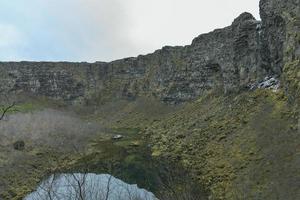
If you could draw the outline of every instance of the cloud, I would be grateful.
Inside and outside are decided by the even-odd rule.
[[[13,59],[17,56],[19,56],[18,48],[19,49],[20,49],[24,47],[26,43],[26,42],[22,34],[18,29],[18,28],[10,24],[1,24],[0,22],[0,45],[1,55],[4,57],[8,59]]]
[[[242,11],[249,11],[258,16],[258,0],[251,1],[245,0],[212,0],[208,1],[200,0],[97,0],[20,0],[16,1],[8,0],[1,0],[0,5],[0,30],[4,30],[0,40],[0,60],[43,60],[94,61],[99,60],[108,61],[124,57],[148,53],[165,45],[182,45],[189,44],[198,34],[229,25]],[[6,52],[11,52],[8,57]]]
[[[6,49],[16,49],[19,53],[15,56],[14,60],[61,60],[82,61],[111,60],[118,57],[122,57],[126,54],[133,54],[137,50],[130,44],[128,29],[130,22],[123,7],[124,1],[120,0],[52,0],[46,1],[32,0],[8,1],[4,0],[0,5],[0,16],[5,22],[11,26],[17,27],[29,43],[24,46],[9,45],[5,47],[0,47],[0,60],[7,60],[6,55],[1,52]],[[12,43],[15,38],[7,38],[7,43]]]
[[[106,60],[121,56],[124,51],[130,52],[135,51],[128,40],[128,29],[127,27],[130,23],[123,7],[123,0],[66,0],[64,1],[44,1],[42,4],[42,9],[47,11],[47,20],[51,19],[51,26],[46,29],[50,29],[53,35],[57,40],[65,45],[66,50],[71,52],[81,60],[94,60],[102,58]]]
[[[8,24],[0,24],[0,48],[8,48],[13,46],[17,46],[18,45],[23,44],[22,34],[20,32],[15,26]]]

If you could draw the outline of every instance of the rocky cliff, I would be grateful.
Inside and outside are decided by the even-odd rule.
[[[110,63],[35,63],[31,62],[9,63],[0,63],[2,80],[9,84],[9,88],[16,90],[72,101],[88,100],[97,97],[98,100],[104,101],[112,97],[134,98],[140,95],[149,95],[157,97],[166,102],[176,103],[194,99],[210,89],[217,88],[225,92],[236,91],[262,79],[265,75],[282,75],[284,63],[284,49],[288,55],[294,52],[295,56],[299,56],[299,44],[293,44],[299,42],[299,25],[298,16],[299,1],[280,1],[262,0],[260,4],[262,22],[258,21],[249,13],[243,13],[228,27],[204,34],[194,39],[191,45],[183,47],[165,47],[148,55],[114,61]]]
[[[274,32],[273,21],[263,12],[263,25],[248,13],[243,13],[228,27],[204,34],[194,39],[191,45],[183,47],[165,47],[148,55],[114,61],[110,63],[84,63],[18,62],[0,63],[2,85],[11,90],[31,93],[74,102],[84,102],[91,99],[100,101],[104,101],[114,97],[134,98],[141,95],[154,96],[166,102],[177,103],[193,99],[201,95],[206,91],[212,89],[219,89],[226,93],[239,90],[251,83],[259,80],[268,74],[280,74],[282,70],[282,52],[277,52],[283,47],[282,29]],[[275,22],[275,26],[282,26],[283,20]],[[270,40],[276,40],[275,45],[268,45]],[[277,41],[277,32],[281,37]]]
[[[212,89],[219,89],[226,93],[239,90],[246,87],[253,82],[257,82],[267,75],[281,76],[283,69],[285,52],[291,57],[299,57],[299,0],[281,1],[277,0],[262,0],[260,4],[262,22],[255,20],[250,13],[243,13],[229,26],[200,36],[194,39],[191,45],[180,47],[165,47],[151,54],[132,58],[127,58],[107,63],[80,63],[22,62],[18,63],[12,62],[0,64],[2,86],[6,85],[6,89],[31,93],[74,102],[84,102],[88,100],[106,101],[114,97],[134,98],[143,95],[156,97],[166,102],[178,103],[193,99],[201,95],[206,91]]]
[[[300,88],[299,89],[300,84],[299,80],[300,76],[299,70],[300,66],[300,4],[299,0],[289,0],[285,1],[277,0],[260,0],[260,12],[262,20],[262,49],[261,54],[263,62],[267,69],[272,71],[274,73],[281,74],[285,90],[289,96],[291,101],[299,100]]]

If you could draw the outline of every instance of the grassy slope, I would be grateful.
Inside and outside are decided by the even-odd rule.
[[[2,139],[0,143],[0,199],[21,199],[32,190],[35,188],[42,178],[54,172],[82,171],[86,170],[95,173],[111,173],[131,183],[136,183],[153,191],[156,184],[154,174],[156,170],[152,166],[149,149],[147,145],[140,134],[142,129],[153,121],[163,118],[166,114],[174,111],[175,109],[153,100],[139,99],[135,101],[115,101],[109,104],[103,105],[99,108],[87,107],[68,107],[59,102],[51,101],[42,98],[35,99],[24,97],[17,105],[13,111],[9,113],[11,115],[7,121],[3,121],[1,125],[5,128],[5,132],[1,131]],[[15,151],[12,146],[13,142],[19,138],[25,140],[26,146],[24,151]],[[86,144],[79,151],[70,147],[72,141]],[[114,142],[109,138],[115,134],[121,134],[125,136],[121,141]],[[53,140],[63,141],[70,137],[65,145],[56,144]],[[35,121],[27,125],[29,118]],[[91,137],[85,137],[86,133],[92,134]],[[84,134],[80,132],[87,128]],[[14,136],[9,135],[10,131]],[[91,130],[91,126],[96,128]],[[57,139],[53,139],[54,135]],[[3,141],[3,134],[5,138]]]
[[[81,118],[87,122],[95,122],[105,125],[108,137],[96,136],[89,142],[87,150],[80,154],[61,151],[55,151],[51,148],[29,145],[25,152],[14,152],[25,159],[19,159],[18,167],[8,173],[1,173],[1,179],[6,179],[10,187],[5,193],[7,199],[19,199],[34,188],[41,177],[59,168],[63,171],[72,169],[83,170],[88,166],[88,170],[92,172],[110,172],[130,182],[138,182],[151,190],[155,182],[152,172],[156,169],[151,163],[145,142],[141,137],[145,134],[152,143],[152,155],[157,159],[166,157],[170,160],[182,163],[184,167],[193,173],[196,180],[207,187],[211,192],[213,199],[279,199],[295,199],[299,194],[297,182],[299,171],[297,158],[299,151],[298,113],[296,108],[288,105],[286,97],[281,93],[276,93],[266,90],[259,90],[252,92],[245,92],[238,95],[226,96],[218,96],[214,94],[210,94],[196,101],[180,107],[171,107],[160,104],[156,101],[141,99],[130,102],[114,102],[110,105],[102,106],[99,110],[84,108],[80,108],[76,111],[82,114]],[[22,104],[19,110],[26,112],[30,110],[37,110],[44,106],[34,107],[39,104]],[[127,136],[123,141],[113,142],[109,140],[109,134],[120,134]],[[142,183],[148,178],[148,183]]]
[[[213,199],[294,199],[300,195],[298,186],[299,174],[299,148],[298,113],[295,108],[288,105],[286,98],[283,94],[264,90],[259,90],[254,92],[246,92],[237,96],[217,97],[213,95],[209,95],[197,101],[186,106],[181,110],[161,121],[155,123],[147,129],[147,133],[153,142],[153,156],[159,156],[163,155],[182,162],[186,168],[193,171],[198,181],[204,184],[211,192]]]

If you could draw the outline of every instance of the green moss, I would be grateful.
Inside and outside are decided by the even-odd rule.
[[[31,103],[23,103],[25,104],[20,104],[16,105],[12,111],[13,113],[20,112],[27,112],[37,110],[37,109],[41,109],[42,107],[43,106]]]
[[[8,190],[2,191],[0,193],[0,197],[4,199],[18,200],[21,199],[34,189],[44,176],[50,173],[58,170],[58,167],[65,167],[66,163],[69,162],[69,158],[62,156],[62,152],[55,152],[54,150],[50,150],[46,148],[35,148],[34,151],[29,151],[24,154],[27,160],[20,159],[21,166],[16,166],[11,169],[7,169],[5,174],[1,174],[0,179],[8,186]],[[58,166],[58,162],[60,163]]]
[[[137,127],[138,128],[122,127],[115,127],[117,128],[112,128],[112,132],[116,134],[120,134],[128,136],[136,136],[141,130],[141,129]]]
[[[276,93],[266,90],[257,90],[253,92],[246,92],[238,95],[226,96],[216,96],[209,94],[201,98],[197,101],[186,106],[176,113],[172,114],[163,121],[154,123],[146,132],[153,142],[153,156],[168,156],[174,160],[180,160],[185,167],[191,171],[193,171],[199,182],[204,184],[211,192],[214,199],[238,199],[238,196],[245,195],[250,198],[254,198],[257,193],[261,192],[267,199],[273,196],[268,184],[273,178],[271,174],[257,173],[258,178],[251,175],[263,169],[259,167],[267,162],[267,156],[274,147],[275,143],[280,142],[280,137],[288,132],[291,124],[297,125],[297,120],[291,120],[292,111],[287,102],[287,98],[282,91]],[[282,156],[274,166],[265,166],[264,170],[277,171],[283,162]],[[280,148],[283,154],[288,154],[290,147],[283,145]],[[273,152],[276,154],[282,154],[278,152]],[[249,180],[244,183],[244,179]]]
[[[300,60],[292,60],[294,61],[290,61],[285,64],[283,72],[283,78],[286,89],[289,99],[293,102],[300,102],[299,96],[300,94],[300,80],[298,76],[300,72]]]
[[[126,181],[130,183],[137,183],[137,184],[153,191],[157,190],[158,178],[157,180],[156,170],[152,169],[154,165],[150,155],[150,152],[145,143],[142,139],[140,135],[136,134],[140,131],[136,129],[124,128],[119,128],[111,130],[115,133],[123,133],[124,137],[123,139],[117,141],[109,140],[97,140],[93,144],[89,149],[86,154],[79,158],[74,164],[75,165],[70,166],[69,170],[73,171],[73,170],[77,171],[84,170],[95,173],[109,173],[121,178]],[[140,145],[132,145],[137,143]]]

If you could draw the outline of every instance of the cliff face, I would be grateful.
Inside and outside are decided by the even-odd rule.
[[[285,90],[288,95],[290,100],[299,102],[300,86],[299,78],[300,80],[300,33],[300,4],[299,0],[288,0],[284,1],[278,0],[260,0],[260,12],[262,20],[262,41],[263,51],[261,52],[263,63],[269,66],[269,70],[275,73],[281,74]]]
[[[138,96],[153,96],[170,103],[178,103],[194,99],[202,95],[206,90],[217,89],[226,93],[239,90],[246,87],[253,82],[257,82],[267,75],[281,75],[287,60],[295,61],[295,57],[299,58],[299,0],[293,0],[281,1],[277,0],[260,0],[262,22],[258,21],[249,13],[243,13],[228,27],[216,30],[210,33],[201,35],[193,40],[191,45],[183,47],[165,47],[148,55],[114,61],[110,63],[63,63],[13,62],[0,64],[2,89],[18,91],[51,97],[57,99],[61,99],[71,102],[82,102],[91,101],[104,102],[113,98],[134,98]]]
[[[166,102],[177,103],[193,99],[199,96],[204,92],[213,88],[222,90],[226,92],[234,91],[262,77],[268,72],[261,67],[260,44],[260,22],[254,19],[252,15],[248,13],[243,13],[234,21],[232,25],[223,29],[219,29],[207,34],[201,35],[192,41],[191,45],[183,47],[166,47],[151,54],[134,58],[128,58],[107,63],[53,63],[23,62],[17,63],[13,62],[0,64],[2,80],[9,89],[31,93],[69,101],[79,101],[91,99],[97,99],[100,101],[113,97],[117,97],[134,98],[139,95],[154,96]]]

